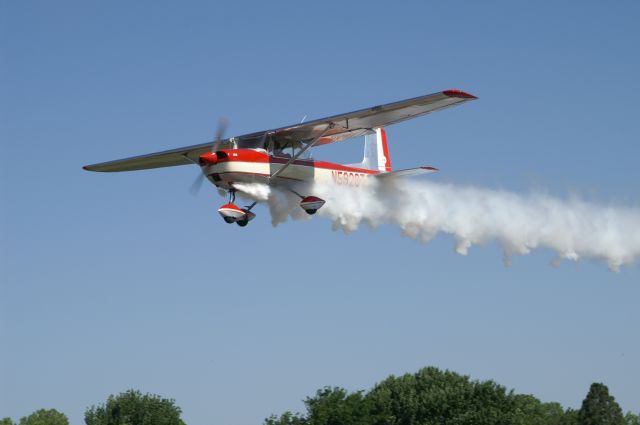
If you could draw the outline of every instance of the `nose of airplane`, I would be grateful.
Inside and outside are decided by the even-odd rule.
[[[201,154],[199,157],[199,162],[200,166],[213,165],[217,163],[218,161],[218,157],[216,153],[214,152],[208,152]]]

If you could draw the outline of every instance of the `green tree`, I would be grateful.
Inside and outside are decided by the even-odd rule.
[[[543,419],[541,423],[545,425],[568,425],[566,412],[559,403],[555,402],[548,403],[541,403],[540,415]]]
[[[583,403],[578,415],[579,425],[624,425],[625,422],[623,417],[622,410],[613,397],[609,394],[608,389],[603,383],[593,383]]]
[[[273,415],[265,420],[265,425],[368,425],[373,423],[373,416],[371,410],[371,404],[369,400],[365,398],[362,391],[348,393],[345,389],[339,388],[326,387],[317,391],[316,396],[306,398],[304,402],[307,410],[307,416],[286,412],[279,417]]]
[[[392,376],[379,383],[367,393],[361,391],[350,393],[343,389],[327,387],[318,391],[315,396],[305,399],[306,415],[287,412],[280,416],[271,416],[264,421],[266,425],[443,425],[577,425],[577,412],[570,410],[565,411],[559,403],[543,403],[533,396],[515,394],[492,381],[473,381],[469,377],[435,368],[423,368],[415,374],[408,374],[398,377]]]
[[[473,381],[467,376],[431,367],[422,369],[415,374],[409,374],[399,377],[390,377],[378,384],[368,395],[373,401],[374,411],[380,419],[375,424],[404,425],[420,424],[429,425],[443,424],[452,425],[482,425],[541,424],[541,418],[538,422],[532,421],[542,415],[541,402],[532,396],[517,395],[492,381]]]
[[[308,398],[305,401],[309,416],[312,420],[312,425],[366,425],[372,423],[373,416],[371,409],[371,403],[369,399],[365,398],[362,391],[354,392],[349,394],[345,389],[325,387],[324,389],[317,391],[316,396]]]
[[[1,419],[0,420],[0,425],[14,425],[14,423],[12,419],[8,417],[6,417]]]
[[[149,394],[143,394],[139,391],[133,390],[129,390],[116,396],[110,395],[105,404],[88,408],[85,413],[85,423],[88,425],[186,425],[180,417],[181,413],[181,409],[175,405],[175,401],[171,399],[166,399],[157,395]]]
[[[569,409],[565,410],[565,415],[563,419],[562,425],[578,425],[579,423],[579,410]]]
[[[28,416],[20,418],[19,425],[69,425],[69,421],[66,415],[60,412],[55,409],[40,409]]]
[[[273,415],[266,419],[264,423],[266,425],[306,425],[309,423],[305,417],[298,413],[295,414],[289,411],[287,411],[279,417],[275,415]]]
[[[625,425],[640,425],[640,414],[636,415],[629,411],[624,417],[625,423]]]
[[[518,423],[530,425],[577,425],[577,411],[570,409],[564,410],[562,406],[556,402],[542,403],[537,399],[530,395],[515,395],[516,405],[514,419]]]

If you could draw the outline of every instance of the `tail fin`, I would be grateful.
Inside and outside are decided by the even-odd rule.
[[[365,136],[364,155],[362,166],[369,169],[374,169],[384,173],[385,172],[392,172],[391,161],[387,141],[386,133],[384,128],[380,127],[381,128],[375,128],[375,137],[373,134]]]

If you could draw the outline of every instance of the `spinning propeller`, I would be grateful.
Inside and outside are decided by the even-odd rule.
[[[223,139],[226,128],[228,124],[228,120],[224,118],[219,118],[218,125],[216,133],[215,138],[212,143],[210,151],[215,153]],[[190,191],[193,196],[196,196],[201,188],[203,182],[205,178],[204,172],[200,172],[190,187]]]

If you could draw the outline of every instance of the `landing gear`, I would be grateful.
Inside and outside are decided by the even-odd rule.
[[[314,215],[317,211],[319,209],[327,202],[319,197],[313,196],[303,196],[294,190],[290,189],[290,191],[296,195],[301,198],[300,206],[306,213],[310,215]]]
[[[314,196],[308,196],[304,197],[298,194],[302,199],[299,206],[304,209],[307,214],[312,215],[316,213],[318,209],[319,209],[324,205],[326,201],[318,197]]]
[[[218,209],[219,213],[225,222],[230,224],[235,223],[244,228],[250,221],[254,219],[256,215],[250,210],[255,206],[257,202],[255,202],[249,206],[241,208],[235,205],[235,189],[231,189],[230,192],[229,202]]]

